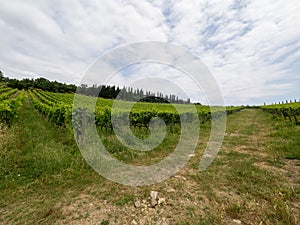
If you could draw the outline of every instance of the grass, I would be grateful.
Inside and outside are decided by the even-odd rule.
[[[150,165],[155,163],[161,160],[169,155],[174,149],[178,141],[179,137],[179,133],[172,132],[172,133],[168,132],[165,138],[161,144],[153,150],[149,151],[136,151],[125,146],[119,140],[116,135],[100,130],[99,135],[103,144],[108,151],[117,159],[132,165]],[[136,128],[133,132],[137,136],[142,139],[149,137],[149,132],[144,128]]]
[[[273,140],[270,144],[271,153],[275,156],[277,156],[280,158],[292,159],[296,159],[300,160],[300,137],[299,139],[300,131],[300,127],[299,125],[284,123],[281,121],[275,121],[275,128],[271,134],[271,136]]]
[[[296,137],[298,127],[293,126],[294,131],[285,131],[285,121],[276,121],[277,125],[282,128],[273,128],[273,121],[271,117],[263,112],[255,110],[246,110],[228,117],[227,134],[221,151],[211,167],[205,173],[201,173],[191,177],[200,185],[199,188],[213,206],[217,202],[224,207],[209,206],[209,209],[216,211],[220,209],[218,217],[225,218],[238,219],[244,221],[256,221],[256,223],[269,224],[297,224],[295,210],[292,206],[291,202],[299,202],[299,185],[295,188],[287,183],[284,174],[256,166],[259,163],[266,163],[273,167],[269,160],[283,162],[287,159],[286,155],[292,155],[299,152],[299,147],[295,147],[296,138],[292,138],[284,142],[273,138],[274,133],[278,134],[278,138],[284,138],[286,132],[290,133],[292,137]],[[294,148],[278,155],[278,148],[288,149],[286,145],[290,145],[292,143]],[[280,147],[275,148],[273,147],[281,142]],[[225,222],[223,220],[222,224],[231,224],[229,221]],[[262,121],[257,125],[258,119]],[[281,137],[280,133],[281,129],[283,132]],[[300,178],[294,177],[295,181]],[[215,224],[212,220],[210,224]],[[256,126],[252,126],[254,122]]]
[[[162,217],[167,218],[168,224],[233,224],[233,219],[241,220],[245,224],[297,224],[300,198],[299,178],[296,173],[299,168],[299,156],[300,148],[299,137],[300,127],[283,120],[273,119],[271,115],[258,110],[244,110],[229,116],[223,145],[219,154],[210,167],[204,172],[198,172],[199,161],[209,136],[210,124],[202,124],[200,139],[195,155],[179,173],[177,177],[173,177],[159,184],[141,187],[128,187],[113,183],[100,176],[91,169],[82,157],[72,135],[68,130],[54,126],[38,113],[33,107],[29,99],[25,99],[23,108],[18,119],[10,129],[1,126],[0,177],[0,224],[47,224],[86,223],[117,224],[130,223],[134,218],[138,221],[146,216],[152,222]],[[99,131],[101,139],[109,150],[116,158],[134,165],[150,165],[169,155],[177,144],[178,133],[168,133],[164,141],[155,150],[144,153],[139,153],[123,146],[114,135],[108,132]],[[160,197],[166,198],[167,205],[151,210],[135,209],[133,205],[136,200],[147,200],[151,190],[157,190]],[[147,130],[134,129],[133,132],[144,138],[149,134]],[[168,192],[171,186],[176,192]]]
[[[124,206],[126,204],[132,204],[134,203],[134,199],[135,199],[133,194],[126,194],[124,195],[119,197],[115,203],[116,203],[116,205],[120,206]]]
[[[98,176],[88,167],[78,151],[72,136],[69,132],[61,128],[54,127],[46,120],[34,110],[32,105],[27,98],[24,103],[24,108],[20,113],[19,118],[19,122],[12,127],[7,134],[7,143],[0,153],[0,163],[1,167],[0,180],[0,205],[2,213],[0,220],[9,221],[20,224],[29,223],[36,221],[47,221],[49,217],[55,216],[56,211],[53,207],[64,195],[68,191],[77,193],[86,186],[89,182],[101,182],[102,178]]]

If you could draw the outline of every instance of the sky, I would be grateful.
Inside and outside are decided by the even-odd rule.
[[[166,42],[182,47],[200,59],[208,68],[221,90],[226,105],[256,105],[300,98],[300,0],[240,0],[164,0],[117,0],[103,1],[91,0],[87,1],[79,0],[38,0],[12,0],[8,1],[0,0],[0,70],[8,77],[20,79],[25,77],[36,78],[41,76],[51,80],[56,80],[62,82],[79,84],[90,66],[106,53],[112,49],[127,43],[150,41]],[[110,82],[121,86],[130,84],[129,77],[135,80],[142,76],[157,76],[169,79],[174,79],[180,87],[187,90],[193,101],[199,101],[199,89],[187,82],[184,73],[163,65],[146,65],[142,63],[126,70],[118,72]]]

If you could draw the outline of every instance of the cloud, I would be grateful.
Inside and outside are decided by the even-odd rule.
[[[2,34],[0,46],[2,50],[0,56],[2,63],[2,69],[8,73],[12,70],[18,69],[20,74],[27,70],[39,74],[47,76],[51,79],[56,79],[67,82],[79,82],[80,75],[85,71],[88,65],[107,51],[116,46],[122,43],[147,40],[157,40],[166,41],[166,36],[164,30],[168,27],[161,25],[159,15],[163,16],[158,9],[153,11],[154,6],[147,4],[142,5],[137,1],[130,4],[126,4],[122,1],[111,1],[107,2],[91,1],[87,3],[83,3],[79,1],[43,1],[35,2],[12,1],[4,3],[0,10],[0,29]],[[142,9],[144,8],[148,13],[143,14]],[[10,73],[14,76],[20,76],[19,74]]]
[[[300,18],[296,11],[300,9],[300,5],[295,1],[290,1],[288,4],[284,1],[272,1],[265,0],[261,1],[222,1],[202,1],[196,5],[192,5],[192,2],[184,2],[176,1],[176,6],[171,17],[180,18],[174,26],[172,36],[175,42],[186,47],[200,57],[208,66],[219,82],[224,94],[227,104],[244,104],[249,103],[258,104],[265,100],[284,98],[292,98],[295,93],[300,93],[296,91],[299,85],[299,53],[300,35],[299,28]]]
[[[299,98],[300,73],[300,15],[300,2],[296,0],[285,1],[257,0],[230,0],[222,1],[218,0],[188,1],[179,0],[175,1],[144,0],[80,1],[73,0],[61,1],[27,1],[16,0],[2,2],[0,9],[0,51],[1,70],[7,75],[18,78],[26,76],[32,77],[44,76],[50,79],[70,83],[79,83],[82,76],[90,65],[102,55],[118,45],[130,42],[150,40],[167,41],[185,48],[200,58],[208,67],[215,77],[223,93],[226,104],[261,104],[266,101],[270,103],[280,100]],[[171,76],[165,72],[173,74],[173,80],[179,79],[177,74],[160,67],[145,67],[142,71],[146,74],[154,73],[153,69],[163,77]],[[192,93],[196,102],[199,90],[195,88]],[[120,77],[120,84],[125,81]]]

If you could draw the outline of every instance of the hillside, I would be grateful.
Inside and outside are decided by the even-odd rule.
[[[24,92],[23,103],[10,127],[1,125],[0,160],[0,224],[187,224],[298,224],[297,216],[300,212],[299,165],[300,141],[299,137],[300,127],[286,119],[258,109],[244,109],[228,115],[225,137],[221,150],[211,166],[204,172],[198,172],[199,161],[206,146],[210,130],[210,122],[204,122],[201,126],[200,139],[195,152],[188,164],[174,176],[161,183],[139,187],[130,187],[114,183],[100,176],[89,167],[79,151],[72,133],[67,127],[55,125],[51,119],[36,109],[29,94]],[[169,131],[164,143],[154,150],[144,153],[138,153],[124,147],[110,131],[99,130],[99,135],[109,150],[116,158],[133,165],[149,165],[161,160],[172,152],[180,134],[176,131],[181,127],[176,125]],[[133,131],[141,137],[148,136],[147,129],[132,127]],[[150,197],[151,191],[158,191],[158,203],[153,203]],[[66,100],[67,95],[47,93],[59,102],[59,98]],[[39,97],[47,94],[38,92],[33,95],[40,101]],[[12,99],[20,95],[19,91]],[[169,104],[162,104],[165,108]]]

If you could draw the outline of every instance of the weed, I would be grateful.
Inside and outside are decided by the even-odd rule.
[[[126,204],[133,204],[135,198],[133,194],[127,194],[127,193],[123,195],[118,198],[115,203],[116,203],[116,205],[120,206],[124,206]]]

